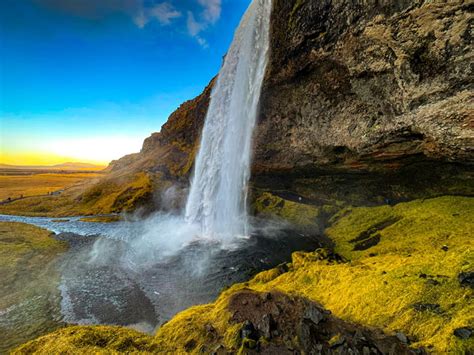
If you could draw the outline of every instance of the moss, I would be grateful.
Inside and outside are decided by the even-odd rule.
[[[452,335],[455,328],[473,325],[474,305],[472,301],[472,289],[460,287],[457,276],[460,272],[474,269],[474,256],[472,241],[474,202],[473,198],[453,197],[443,197],[429,200],[419,200],[390,207],[356,208],[344,211],[333,218],[333,224],[326,232],[336,243],[336,251],[351,261],[346,263],[330,263],[323,261],[314,253],[294,253],[292,266],[289,272],[263,283],[255,278],[248,287],[263,291],[275,288],[287,292],[299,294],[320,302],[340,318],[391,331],[401,330],[415,340],[414,346],[425,346],[440,352],[452,351],[462,352],[474,345],[472,338],[461,342]],[[365,250],[354,250],[357,238],[370,238],[375,233],[381,237],[379,243]],[[416,309],[415,304],[439,304],[439,311],[421,311]]]
[[[293,27],[294,27],[295,16],[299,9],[303,6],[304,2],[304,0],[296,0],[294,5],[291,11],[289,19],[289,24],[290,28]]]
[[[180,314],[158,331],[157,337],[161,344],[174,344],[167,350],[179,352],[186,341],[195,340],[197,352],[204,347],[221,343],[228,349],[236,351],[240,347],[236,339],[239,327],[228,328],[229,315],[225,310],[225,305],[231,294],[246,288],[266,292],[276,289],[291,294],[300,295],[321,303],[338,317],[350,321],[383,329],[388,332],[401,331],[409,335],[414,347],[422,346],[439,353],[451,352],[462,353],[473,347],[473,339],[461,340],[452,335],[455,328],[473,325],[474,305],[472,301],[472,289],[460,287],[457,277],[459,272],[472,269],[474,265],[471,235],[474,226],[471,220],[474,210],[473,198],[453,197],[442,197],[429,200],[419,200],[390,207],[354,208],[343,211],[333,218],[333,225],[326,231],[336,243],[336,249],[348,262],[330,260],[325,250],[309,253],[297,252],[293,254],[293,261],[286,273],[277,268],[259,274],[249,282],[232,286],[214,304],[192,308]],[[364,251],[353,251],[353,241],[366,231],[381,234],[380,243]],[[418,311],[415,304],[439,304],[439,311]],[[205,331],[205,324],[211,324],[217,329],[218,337],[209,339],[209,333]]]
[[[14,350],[11,354],[29,354],[33,353],[38,354],[82,354],[86,353],[91,354],[104,354],[135,353],[139,352],[148,353],[156,353],[159,348],[152,337],[127,328],[107,326],[74,326],[62,329],[54,333],[41,337],[22,346]]]
[[[246,350],[238,336],[242,324],[231,324],[231,315],[227,308],[231,296],[242,289],[250,289],[261,292],[276,290],[299,296],[303,296],[320,303],[331,311],[336,317],[391,332],[400,331],[408,335],[413,347],[422,346],[436,353],[465,353],[474,347],[474,339],[460,340],[453,335],[454,329],[461,327],[472,327],[474,322],[473,290],[460,285],[457,276],[460,272],[474,269],[474,256],[472,241],[474,202],[473,198],[448,196],[427,200],[419,200],[391,206],[347,209],[333,217],[331,226],[326,232],[336,242],[336,249],[343,258],[333,258],[324,250],[308,253],[297,252],[293,254],[293,262],[289,265],[260,273],[250,281],[230,287],[212,304],[197,306],[180,313],[159,329],[153,341],[161,353],[208,353],[221,346],[233,353]],[[354,244],[369,238],[374,234],[381,236],[379,242],[365,250],[354,250]],[[49,350],[62,344],[61,332],[50,336]]]
[[[59,296],[57,287],[59,276],[50,266],[56,257],[67,249],[67,245],[52,238],[49,231],[33,226],[20,223],[0,222],[0,272],[2,283],[0,290],[0,310],[2,310],[2,321],[0,325],[0,354],[12,347],[59,326],[58,321]],[[15,328],[10,328],[12,323]]]
[[[314,225],[322,214],[326,213],[332,208],[329,206],[324,206],[320,207],[316,206],[299,203],[283,199],[266,191],[256,198],[254,204],[254,209],[256,214],[268,217],[277,217],[285,220],[299,226],[307,226]]]

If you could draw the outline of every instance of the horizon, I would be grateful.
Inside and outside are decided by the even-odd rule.
[[[53,165],[74,161],[104,166],[125,155],[139,151],[145,138],[161,129],[169,116],[181,103],[197,96],[218,72],[235,30],[250,0],[196,0],[112,1],[98,4],[93,1],[26,0],[22,2],[7,0],[0,3],[0,33],[3,55],[0,61],[0,94],[1,140],[0,163],[12,165]]]

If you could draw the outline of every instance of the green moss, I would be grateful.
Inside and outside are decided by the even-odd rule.
[[[283,199],[266,191],[256,198],[254,204],[255,214],[267,217],[277,217],[285,220],[299,226],[307,226],[314,225],[322,214],[327,213],[331,210],[331,206],[325,206],[319,207],[295,202]]]

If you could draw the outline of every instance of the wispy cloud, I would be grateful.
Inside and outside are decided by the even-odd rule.
[[[218,20],[219,20],[221,13],[221,0],[198,0],[199,4],[204,7],[203,16],[204,19],[209,23],[214,23]]]
[[[196,17],[192,11],[188,11],[187,22],[187,26],[188,32],[191,36],[195,38],[200,45],[205,48],[208,47],[208,42],[199,34],[207,28],[218,21],[221,15],[221,9],[222,7],[221,0],[198,0],[198,2],[201,6],[202,10],[199,14],[199,20],[196,19]]]
[[[167,2],[163,2],[155,5],[151,7],[141,7],[137,15],[133,19],[135,23],[138,27],[143,28],[146,24],[155,19],[162,25],[167,25],[171,24],[172,20],[176,19],[182,16],[182,13],[175,8],[171,3]]]

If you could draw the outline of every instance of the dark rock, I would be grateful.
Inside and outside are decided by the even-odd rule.
[[[185,343],[184,347],[187,351],[191,351],[196,347],[197,343],[194,339],[192,339]]]
[[[418,276],[421,278],[426,279],[427,277],[427,275],[423,273]]]
[[[468,272],[463,272],[458,275],[458,279],[461,285],[461,286],[473,288],[474,290],[474,271],[470,271]]]
[[[426,284],[434,286],[436,286],[440,285],[440,282],[434,279],[430,279],[426,281]]]
[[[241,339],[249,339],[258,340],[258,334],[254,326],[251,321],[245,321],[240,331],[240,335]]]
[[[442,312],[439,304],[423,303],[415,303],[413,306],[413,308],[417,311],[422,312],[426,311],[430,311],[438,314]]]
[[[443,245],[441,249],[446,252],[449,250],[449,247],[445,245]]]
[[[380,242],[381,238],[381,234],[377,234],[363,241],[356,244],[353,249],[355,251],[361,251],[366,250],[376,245]]]
[[[264,294],[249,290],[243,290],[234,294],[229,300],[228,309],[232,315],[231,322],[244,323],[241,331],[242,345],[247,348],[254,345],[256,350],[264,354],[292,354],[296,353],[319,354],[330,354],[334,353],[347,354],[362,354],[371,349],[377,349],[374,354],[386,353],[407,354],[413,353],[401,340],[394,336],[388,336],[379,331],[372,329],[367,329],[361,326],[343,321],[333,316],[318,304],[301,297],[294,297],[277,292],[272,292],[269,299]],[[242,304],[243,299],[247,300],[246,306]],[[264,336],[267,341],[258,341]],[[280,309],[278,313],[274,311]]]
[[[468,339],[473,336],[473,332],[472,328],[468,327],[462,327],[454,330],[453,334],[457,337],[464,340]]]

